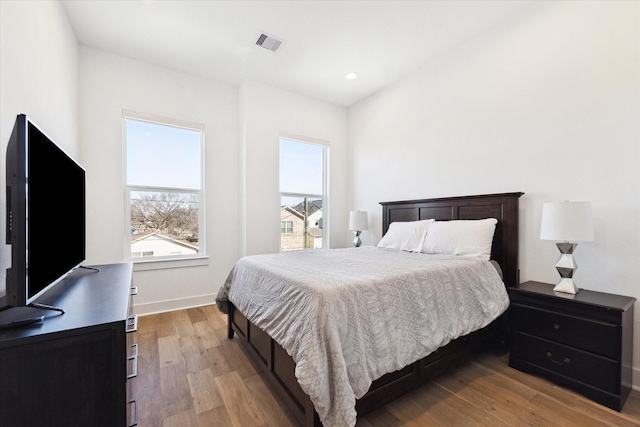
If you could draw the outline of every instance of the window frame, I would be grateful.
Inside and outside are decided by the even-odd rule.
[[[330,145],[329,141],[297,135],[281,132],[279,136],[278,143],[279,157],[281,140],[285,139],[297,142],[302,143],[320,146],[323,148],[323,155],[322,188],[323,194],[304,193],[282,192],[278,187],[280,202],[285,197],[303,198],[322,199],[322,217],[323,221],[322,234],[322,248],[328,248],[330,243],[329,234],[329,228],[330,224],[329,217],[329,199],[328,195],[329,191],[329,163]],[[279,242],[280,253],[282,251],[282,241]],[[280,170],[280,162],[278,165],[278,174]],[[308,249],[304,248],[298,250],[311,250],[311,248]],[[280,233],[280,239],[282,239],[282,233]]]
[[[281,221],[281,234],[292,234],[293,232],[293,221]]]
[[[123,110],[122,117],[123,170],[124,206],[124,256],[125,260],[132,262],[136,271],[188,266],[205,265],[209,263],[206,249],[205,192],[205,129],[204,125],[196,123],[127,110]],[[127,170],[128,166],[127,153],[127,137],[126,126],[127,120],[132,120],[200,132],[200,190],[187,189],[176,187],[129,185],[127,181]],[[188,193],[197,195],[198,205],[198,252],[194,254],[149,257],[143,256],[133,258],[131,248],[131,193],[136,191],[156,192]]]

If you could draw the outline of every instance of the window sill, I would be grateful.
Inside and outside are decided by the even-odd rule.
[[[201,256],[199,257],[193,257],[177,259],[176,258],[160,259],[135,259],[131,260],[133,263],[133,268],[134,272],[139,271],[144,271],[179,268],[201,266],[209,265],[209,256]]]

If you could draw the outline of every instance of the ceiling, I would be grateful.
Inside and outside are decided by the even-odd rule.
[[[68,0],[63,3],[72,27],[80,44],[144,61],[161,66],[239,86],[244,79],[250,79],[342,106],[348,107],[424,65],[443,52],[504,21],[529,5],[531,1],[280,1],[97,0],[86,1]],[[285,41],[275,53],[254,44],[262,31]],[[345,77],[348,72],[358,72],[358,78],[350,80]]]

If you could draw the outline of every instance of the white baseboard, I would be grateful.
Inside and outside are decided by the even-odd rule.
[[[215,294],[208,294],[206,295],[195,296],[186,298],[176,299],[139,304],[135,304],[135,297],[134,300],[134,305],[133,309],[134,313],[141,316],[154,314],[191,308],[215,304]]]
[[[635,391],[640,391],[640,368],[632,368],[632,389],[637,390]]]

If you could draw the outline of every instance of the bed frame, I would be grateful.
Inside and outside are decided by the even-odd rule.
[[[381,202],[383,218],[382,230],[385,234],[390,223],[397,221],[410,221],[433,218],[439,220],[498,218],[492,248],[492,259],[498,262],[502,269],[505,285],[511,286],[519,283],[518,256],[518,204],[522,192],[391,202]],[[384,375],[373,382],[367,394],[356,402],[358,417],[371,412],[443,373],[448,371],[467,361],[488,346],[504,341],[506,337],[506,315],[502,315],[488,326],[453,341],[422,359],[413,363],[398,371]],[[284,401],[293,416],[305,427],[317,427],[322,425],[310,399],[301,389],[294,375],[295,363],[285,350],[267,334],[253,324],[229,301],[228,326],[228,339],[233,338],[234,333],[238,334],[240,343],[255,367],[268,381],[280,399]]]

